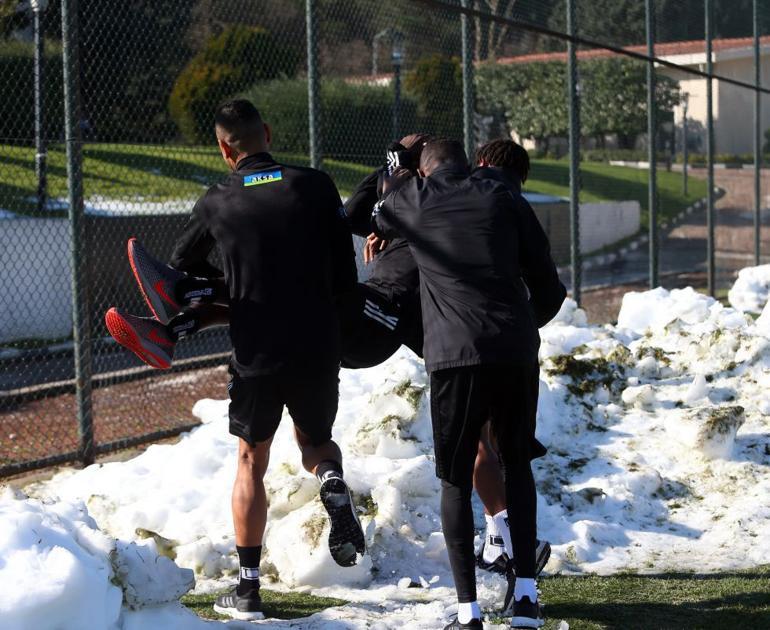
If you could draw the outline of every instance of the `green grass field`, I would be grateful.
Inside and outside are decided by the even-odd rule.
[[[226,170],[215,147],[197,147],[98,144],[86,144],[84,150],[84,190],[87,198],[97,197],[152,202],[195,199],[206,187],[222,177]],[[588,162],[581,164],[581,200],[587,202],[614,200],[638,200],[643,208],[642,225],[646,226],[647,190],[647,171]],[[34,152],[32,148],[0,145],[0,208],[23,214],[34,214],[36,182],[34,167]],[[689,197],[681,195],[681,175],[660,170],[658,174],[660,209],[662,218],[671,217],[688,205],[706,194],[706,183],[691,177]],[[569,174],[567,161],[535,160],[525,190],[564,197],[569,194]],[[370,166],[328,159],[323,164],[334,178],[343,196],[351,193],[357,184],[370,170]],[[49,195],[53,198],[66,198],[66,160],[63,146],[54,146],[49,149],[48,170]],[[308,159],[303,156],[278,154],[279,158],[291,163],[308,164]]]
[[[578,577],[556,576],[544,578],[540,582],[547,619],[546,630],[555,630],[561,620],[567,621],[571,630],[629,629],[650,630],[666,629],[677,630],[683,629],[757,630],[770,628],[770,566],[749,571],[710,575],[671,574],[656,576],[619,575],[612,577]],[[307,616],[331,606],[340,606],[346,602],[293,593],[285,594],[265,590],[264,595],[266,616],[287,619]],[[216,594],[184,597],[182,602],[201,616],[210,619],[222,618],[211,609]],[[491,622],[504,623],[503,619],[489,618]]]

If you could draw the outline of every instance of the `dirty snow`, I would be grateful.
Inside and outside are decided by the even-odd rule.
[[[585,314],[568,301],[554,322],[543,329],[538,437],[550,448],[547,456],[536,462],[539,534],[553,543],[554,554],[545,571],[613,573],[627,569],[641,572],[730,570],[764,564],[770,538],[770,327],[695,291],[658,289],[625,295],[617,326],[587,326]],[[377,369],[343,372],[336,435],[344,453],[346,474],[360,509],[370,553],[359,567],[342,570],[331,561],[326,544],[327,526],[317,495],[318,482],[302,471],[287,421],[276,435],[267,482],[271,508],[262,566],[265,587],[307,589],[353,602],[300,622],[268,622],[274,627],[439,628],[455,601],[439,518],[439,488],[432,465],[427,379],[421,361],[404,349]],[[134,541],[174,556],[177,565],[195,570],[198,592],[219,589],[231,581],[237,568],[228,495],[235,469],[236,440],[227,434],[227,401],[201,400],[193,411],[205,423],[174,445],[153,445],[135,459],[68,472],[26,490],[47,504],[5,497],[0,505],[24,503],[56,515],[84,503],[90,515],[68,516],[92,531],[99,526],[97,551],[61,573],[60,585],[73,583],[63,603],[46,594],[48,604],[29,612],[47,618],[69,607],[78,610],[97,593],[105,602],[104,627],[145,627],[196,628],[200,623],[175,603],[157,604],[151,598],[131,612],[124,587],[121,617],[115,622],[115,591],[108,589],[105,534],[120,539],[115,548]],[[44,563],[60,544],[74,546],[75,532],[35,543],[24,530],[3,549],[27,554],[21,562]],[[480,573],[480,603],[489,613],[499,609],[505,588],[501,578]],[[7,579],[0,591],[15,593],[16,583]],[[484,525],[479,504],[475,505],[477,526]],[[134,584],[130,569],[118,582]]]

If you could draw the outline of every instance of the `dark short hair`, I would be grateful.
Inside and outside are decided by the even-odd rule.
[[[528,153],[521,145],[510,139],[497,139],[489,142],[480,147],[476,153],[476,163],[483,161],[492,166],[511,171],[517,175],[523,183],[527,180],[530,170],[530,161]]]
[[[423,149],[421,157],[421,166],[433,165],[434,167],[440,164],[452,164],[461,165],[467,168],[468,164],[468,159],[463,146],[459,141],[447,138],[433,138],[426,143]]]
[[[249,100],[243,99],[234,99],[223,102],[216,109],[214,120],[216,125],[229,132],[236,132],[238,129],[261,125],[262,119],[258,110]]]

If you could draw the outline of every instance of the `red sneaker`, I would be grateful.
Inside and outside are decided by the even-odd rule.
[[[120,344],[133,352],[144,362],[152,367],[159,369],[167,369],[171,367],[176,343],[168,334],[164,325],[155,319],[151,318],[143,318],[120,312],[117,308],[113,307],[105,314],[105,324],[112,337]]]
[[[175,298],[175,288],[178,281],[185,277],[184,273],[178,271],[154,258],[137,239],[132,237],[128,242],[127,248],[129,261],[136,280],[149,308],[157,320],[164,324],[168,323],[182,308]]]

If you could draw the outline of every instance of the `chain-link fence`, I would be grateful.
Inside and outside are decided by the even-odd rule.
[[[157,0],[125,3],[102,0],[0,1],[0,303],[0,476],[67,461],[91,462],[96,454],[178,433],[195,424],[191,409],[196,399],[224,396],[229,343],[226,329],[203,332],[179,344],[171,373],[151,370],[110,341],[102,315],[112,304],[142,315],[146,310],[131,276],[124,252],[127,238],[135,235],[159,258],[167,257],[196,197],[226,172],[212,137],[211,116],[218,101],[240,94],[253,100],[274,130],[273,150],[280,159],[327,169],[345,197],[378,164],[389,141],[417,130],[463,139],[470,153],[483,141],[512,136],[529,149],[533,167],[525,189],[551,240],[564,279],[594,321],[613,321],[623,292],[653,285],[694,287],[723,297],[738,268],[766,260],[769,172],[755,168],[770,149],[770,25],[768,0],[392,0]]]

